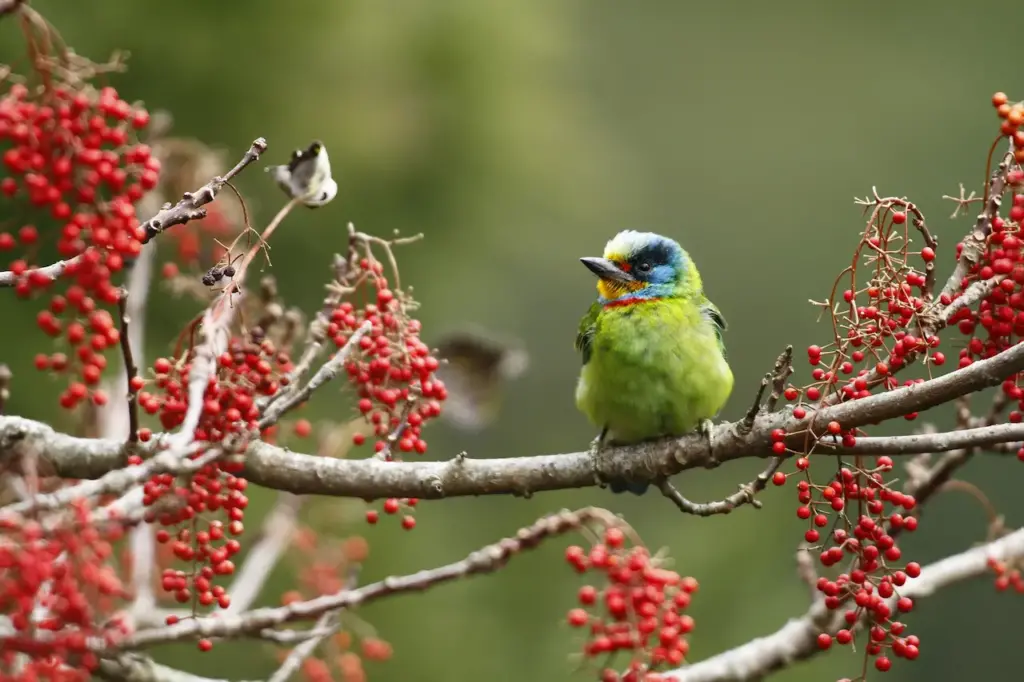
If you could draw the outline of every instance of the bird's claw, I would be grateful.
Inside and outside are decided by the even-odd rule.
[[[607,488],[608,483],[601,471],[600,461],[601,455],[601,449],[606,432],[604,431],[592,441],[589,452],[591,468],[596,485],[601,488]]]
[[[714,423],[709,419],[702,419],[698,426],[698,433],[707,440],[709,453],[708,464],[708,468],[712,468],[717,467],[720,463],[714,453],[715,440],[714,435]]]

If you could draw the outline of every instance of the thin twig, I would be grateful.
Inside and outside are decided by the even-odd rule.
[[[343,347],[337,351],[335,355],[319,369],[304,387],[300,390],[291,394],[285,399],[272,403],[268,408],[259,423],[259,428],[264,429],[275,423],[285,414],[292,409],[308,400],[313,393],[324,384],[336,377],[343,368],[349,357],[358,346],[360,341],[372,328],[371,321],[366,321],[351,335]]]
[[[143,245],[171,227],[204,218],[206,214],[205,205],[213,201],[225,183],[239,173],[247,166],[257,160],[267,147],[265,138],[257,138],[252,144],[243,157],[226,175],[215,178],[194,192],[186,193],[176,205],[167,204],[153,217],[141,224],[144,235],[142,241]],[[13,271],[0,271],[0,287],[12,287],[26,277],[44,275],[51,281],[61,277],[68,268],[77,266],[85,254],[70,259],[59,261],[43,267],[30,269],[17,276]]]
[[[793,371],[792,364],[792,356],[793,348],[790,344],[778,357],[771,372],[765,374],[756,393],[755,398],[744,418],[735,427],[742,433],[748,432],[753,428],[756,417],[762,410],[773,411],[777,402],[781,397],[786,381]],[[772,389],[767,405],[763,406],[761,402],[765,392],[770,385]]]
[[[1000,209],[1010,167],[1014,159],[1012,137],[1009,150],[989,181],[988,200],[976,221],[974,228],[962,242],[963,246],[956,268],[947,281],[941,292],[940,298],[944,295],[951,297],[960,290],[963,280],[972,267],[977,264],[984,251],[991,228],[992,221]]]
[[[118,302],[117,302],[120,320],[120,346],[123,358],[127,389],[127,407],[129,423],[129,431],[127,439],[129,443],[134,444],[138,442],[139,417],[138,406],[138,392],[134,385],[134,381],[138,374],[138,369],[133,358],[129,332],[129,326],[130,320],[127,307],[127,303],[129,294],[127,289],[122,288],[119,293]]]
[[[298,671],[301,665],[316,649],[324,639],[336,630],[340,623],[342,610],[334,610],[322,614],[312,630],[324,633],[304,642],[291,651],[285,660],[269,679],[268,682],[287,682],[294,673]],[[355,568],[350,574],[346,582],[347,589],[351,590],[355,589],[358,583],[359,570]]]
[[[675,504],[681,512],[698,516],[708,516],[729,513],[743,504],[749,504],[759,509],[762,505],[755,497],[755,492],[750,485],[741,485],[739,491],[721,500],[705,503],[695,503],[686,498],[666,479],[659,479],[656,483],[663,495]]]

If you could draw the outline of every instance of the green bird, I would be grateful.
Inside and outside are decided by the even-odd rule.
[[[576,389],[576,405],[601,432],[597,443],[630,444],[669,436],[676,437],[698,429],[710,437],[711,420],[724,405],[732,392],[734,377],[727,362],[723,336],[727,324],[719,309],[704,295],[701,277],[686,251],[676,241],[654,233],[629,230],[621,232],[608,242],[602,257],[581,257],[581,262],[599,278],[597,285],[599,295],[580,324],[574,347],[582,354],[583,365]],[[649,484],[611,480],[611,491],[642,494]]]

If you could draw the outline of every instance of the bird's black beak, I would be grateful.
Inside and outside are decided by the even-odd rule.
[[[608,280],[620,282],[631,282],[635,281],[635,277],[619,268],[614,262],[605,258],[593,257],[584,257],[579,259],[584,265],[602,280]]]

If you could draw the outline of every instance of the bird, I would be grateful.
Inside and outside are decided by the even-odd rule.
[[[626,445],[667,437],[678,437],[697,429],[710,440],[712,418],[724,407],[732,391],[734,376],[728,363],[724,340],[727,323],[721,312],[704,294],[701,276],[689,255],[676,240],[654,233],[624,229],[608,241],[602,257],[584,257],[579,260],[597,277],[598,296],[579,325],[574,347],[583,357],[575,394],[576,406],[601,432],[595,442],[595,457],[603,444]],[[645,482],[608,481],[611,491],[644,494],[649,484]]]
[[[445,384],[448,394],[442,416],[457,428],[466,431],[478,431],[493,423],[502,408],[502,391],[505,383],[521,376],[528,366],[529,358],[521,343],[514,339],[502,339],[481,328],[468,327],[445,335],[437,342],[437,352],[444,361],[437,371],[437,375]]]
[[[311,208],[318,208],[332,201],[338,192],[338,185],[331,175],[330,163],[326,148],[321,141],[315,140],[305,149],[298,149],[293,152],[288,164],[269,166],[264,169],[270,173],[279,186],[292,198],[301,200],[304,205]]]

